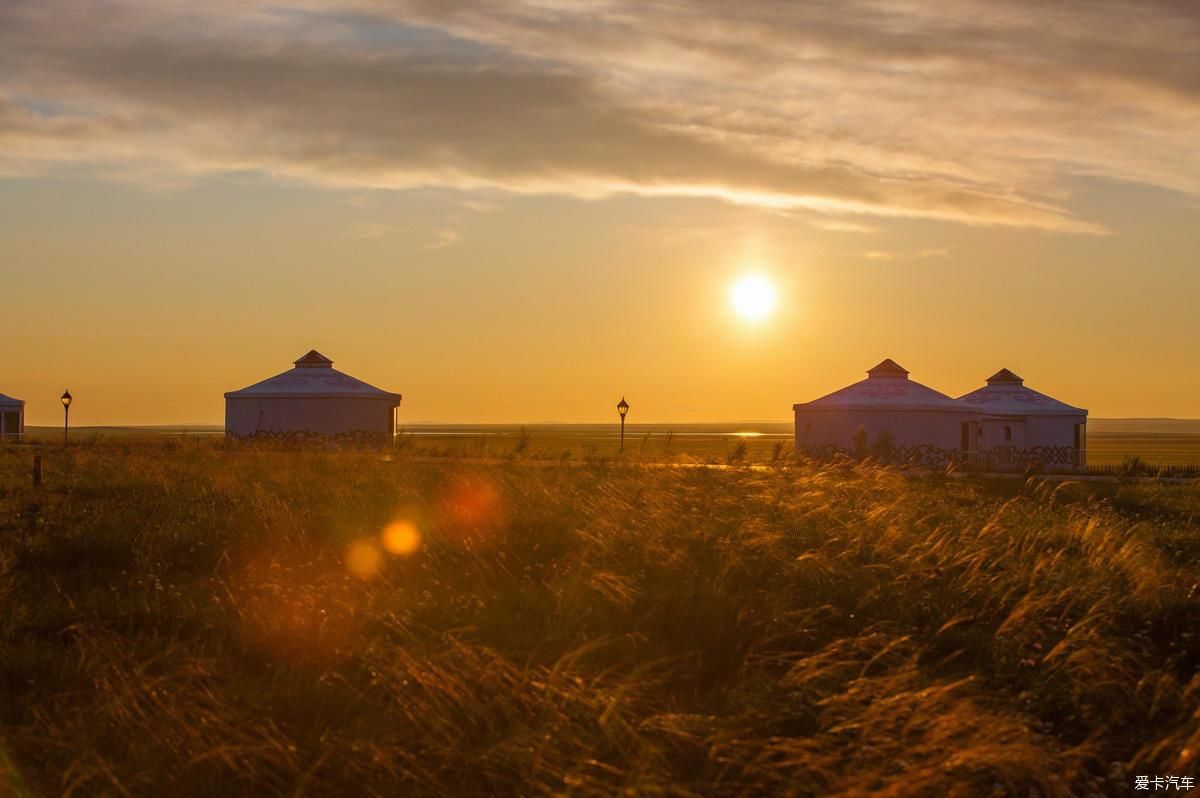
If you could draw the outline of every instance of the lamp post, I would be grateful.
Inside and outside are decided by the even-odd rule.
[[[617,405],[617,411],[620,417],[621,424],[620,441],[620,451],[623,452],[624,444],[624,434],[625,418],[629,410],[629,405],[623,397]]]
[[[69,408],[72,401],[72,396],[66,389],[60,398],[64,408],[64,446],[66,446],[68,442],[69,416]]]

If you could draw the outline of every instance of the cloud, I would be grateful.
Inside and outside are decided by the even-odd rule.
[[[448,228],[438,230],[434,233],[433,240],[426,244],[424,248],[428,250],[436,250],[445,248],[452,245],[461,239],[461,233],[456,230]]]
[[[917,253],[917,257],[922,258],[946,258],[950,257],[953,246],[943,246],[941,247],[926,248],[921,250]]]
[[[346,237],[356,240],[368,240],[383,237],[399,231],[403,229],[394,225],[374,222],[358,222],[350,225],[346,233]]]
[[[870,260],[889,261],[899,258],[911,259],[946,258],[951,257],[953,245],[925,248],[912,253],[905,253],[881,250],[871,250],[863,253],[863,257]]]
[[[810,224],[815,227],[829,231],[865,234],[871,234],[877,232],[877,228],[863,223],[839,219],[826,219],[810,221]]]
[[[459,201],[459,207],[464,210],[480,214],[490,214],[498,211],[504,206],[500,201],[472,198],[468,197]]]
[[[254,170],[284,179],[357,189],[433,186],[525,193],[710,197],[754,207],[817,209],[850,230],[868,216],[918,217],[1101,233],[1097,223],[1068,211],[1070,178],[1095,174],[1200,194],[1200,168],[1190,154],[1200,126],[1199,14],[1186,2],[1097,2],[1082,12],[1063,5],[966,0],[956,5],[910,2],[715,3],[555,2],[308,2],[182,4],[105,0],[84,4],[48,4],[17,0],[0,8],[0,170],[11,173],[84,164],[114,172],[128,168],[183,177],[228,170]]]

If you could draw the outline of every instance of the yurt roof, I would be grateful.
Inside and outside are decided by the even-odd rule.
[[[1002,369],[988,378],[986,385],[961,397],[959,401],[970,405],[983,413],[999,415],[1086,415],[1086,410],[1068,405],[1056,399],[1024,386],[1023,379],[1008,369]]]
[[[15,407],[23,407],[25,403],[23,400],[16,399],[0,393],[0,406]]]
[[[331,367],[333,361],[312,350],[294,362],[294,368],[242,389],[225,393],[225,398],[352,398],[401,400],[401,394],[386,392]]]
[[[891,359],[886,359],[867,372],[868,378],[812,401],[794,405],[795,410],[832,411],[863,410],[931,410],[955,412],[975,412],[974,408],[959,403],[948,396],[908,378],[909,372]]]

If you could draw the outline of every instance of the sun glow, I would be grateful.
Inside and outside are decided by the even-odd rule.
[[[749,321],[760,321],[770,314],[776,303],[776,293],[772,284],[764,277],[757,275],[751,275],[742,278],[734,284],[731,294],[731,303],[737,314]]]

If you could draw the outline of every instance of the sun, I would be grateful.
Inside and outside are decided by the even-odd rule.
[[[745,319],[751,321],[760,321],[770,314],[776,303],[776,293],[772,284],[764,277],[757,275],[751,275],[742,278],[735,283],[731,292],[731,303],[736,312]]]

